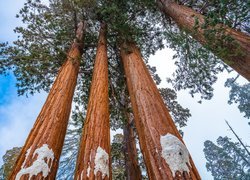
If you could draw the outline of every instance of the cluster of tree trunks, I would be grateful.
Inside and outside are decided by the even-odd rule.
[[[83,39],[85,27],[85,24],[82,22],[78,24],[77,35],[76,41],[72,44],[71,48],[68,53],[68,56],[66,61],[61,68],[55,81],[50,91],[46,101],[40,113],[37,118],[35,123],[26,141],[18,158],[14,168],[11,175],[10,174],[10,179],[18,179],[21,175],[20,179],[29,179],[33,172],[31,172],[35,170],[39,171],[39,167],[36,167],[37,163],[43,166],[37,174],[35,174],[35,179],[43,179],[46,177],[48,179],[55,179],[61,152],[66,132],[69,117],[71,109],[72,100],[77,80],[81,57],[83,52]],[[38,149],[47,146],[46,152],[37,151]],[[54,156],[50,161],[47,153],[53,151],[49,154]],[[39,155],[42,159],[38,162],[36,162]],[[46,171],[48,172],[47,177],[46,175]],[[49,167],[43,167],[47,165]]]
[[[223,32],[217,32],[215,36],[211,39],[209,39],[205,36],[204,31],[201,27],[205,22],[205,17],[199,13],[183,5],[179,5],[171,0],[157,0],[159,6],[166,15],[170,17],[176,22],[179,27],[187,32],[195,39],[203,45],[207,46],[213,53],[223,60],[223,62],[227,64],[240,74],[240,75],[244,77],[250,82],[250,37],[246,34],[223,25],[219,23],[217,26],[208,28],[209,29],[215,29],[215,28],[223,30]],[[226,51],[226,55],[221,56],[223,55],[218,51],[219,47],[224,40],[222,35],[225,35],[231,38],[234,41],[224,42],[222,45]],[[195,27],[198,19],[199,25],[197,29]],[[214,42],[212,43],[208,41]]]
[[[83,40],[85,25],[82,21],[78,26],[76,33],[76,39],[73,43],[64,64],[61,68],[44,105],[24,145],[9,179],[55,179],[56,173],[66,131],[70,112],[73,95],[77,80],[81,57],[83,53]],[[188,171],[181,169],[173,173],[172,165],[167,163],[163,156],[163,147],[161,143],[161,138],[168,134],[175,136],[179,141],[184,143],[175,125],[147,68],[142,59],[140,51],[133,42],[123,42],[120,47],[121,58],[125,72],[128,89],[133,111],[135,124],[138,133],[140,145],[146,166],[149,179],[201,179],[193,162],[190,155],[188,155],[190,164],[186,164],[189,170]],[[80,144],[75,173],[75,179],[111,179],[110,144],[110,136],[108,86],[108,73],[107,42],[106,35],[107,27],[105,23],[101,23],[93,76],[92,80],[89,100],[86,119]],[[250,36],[222,25],[217,25],[218,28],[223,28],[225,34],[233,39],[233,43],[227,43],[223,45],[229,53],[225,56],[221,56],[217,50],[219,41],[223,41],[219,33],[215,35],[214,39],[218,39],[218,43],[210,43],[201,27],[205,22],[204,16],[189,8],[175,3],[170,0],[157,0],[157,1],[164,13],[172,18],[180,28],[188,32],[198,41],[203,45],[207,46],[226,63],[248,80],[250,80]],[[134,133],[131,125],[129,112],[127,112],[127,122],[123,129],[124,133],[125,145],[124,151],[126,162],[126,172],[128,179],[142,179],[140,170],[137,159],[136,143],[134,137]],[[196,29],[197,19],[200,26]],[[100,163],[98,168],[96,163]]]
[[[83,44],[82,40],[84,25],[82,22],[78,29],[78,38],[73,44],[68,54],[68,58],[60,71],[41,112],[38,117],[34,126],[23,148],[10,178],[21,177],[20,179],[34,178],[45,179],[54,179],[56,174],[57,169],[71,107],[72,99],[79,69],[80,59],[82,54]],[[178,132],[160,95],[142,59],[138,48],[132,43],[128,43],[123,45],[120,49],[128,86],[130,96],[141,147],[148,173],[150,179],[173,179],[173,177],[184,178],[200,179],[197,171],[190,157],[191,164],[190,168],[190,172],[177,172],[174,176],[170,169],[161,155],[162,148],[160,144],[160,137],[168,133],[175,135],[182,141],[181,137]],[[108,102],[108,66],[107,53],[106,24],[102,23],[100,31],[97,51],[89,101],[86,118],[80,145],[75,174],[75,179],[111,179],[110,146],[110,132]],[[129,111],[127,113],[127,123],[124,128],[126,167],[126,172],[128,179],[142,179],[140,170],[137,159],[136,143],[134,137],[134,133],[130,123]],[[28,168],[33,166],[39,155],[36,151],[44,145],[48,145],[48,150],[52,150],[54,158],[52,160],[45,156],[41,159],[48,167],[48,175],[42,169],[35,174],[29,173]],[[104,173],[101,168],[97,171],[96,162],[98,147],[107,153],[108,159],[101,164],[108,167],[101,167],[109,170]],[[155,153],[156,149],[159,153]]]

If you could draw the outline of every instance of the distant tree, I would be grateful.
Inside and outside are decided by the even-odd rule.
[[[215,180],[227,179],[228,180],[237,180],[235,179],[244,180],[249,180],[250,178],[250,157],[246,150],[241,147],[240,143],[238,143],[232,142],[230,138],[226,137],[219,137],[217,140],[217,145],[212,142],[208,140],[204,143],[205,147],[204,150],[205,156],[207,160],[206,166],[208,171],[210,171]]]
[[[133,178],[127,174],[128,170],[126,169],[126,161],[127,161],[125,156],[127,155],[126,152],[126,148],[124,151],[124,149],[126,145],[126,141],[124,141],[124,135],[122,134],[117,134],[112,138],[114,138],[111,145],[112,163],[112,179],[117,180],[133,180]],[[134,157],[139,165],[142,172],[140,175],[141,176],[140,178],[144,180],[148,179],[147,175],[146,170],[145,164],[143,159],[142,154],[138,148],[136,148],[136,153],[139,154]],[[136,142],[138,143],[138,138],[136,137],[134,137]],[[132,160],[134,160],[133,159],[129,159]],[[131,168],[129,167],[127,167],[127,168]],[[138,178],[139,177],[135,178],[138,179]]]
[[[0,173],[0,179],[4,180],[8,178],[11,172],[12,171],[18,157],[22,149],[22,147],[15,147],[11,149],[6,151],[5,155],[3,157],[3,163],[4,163],[1,168]]]
[[[117,180],[125,180],[126,178],[125,161],[124,150],[124,138],[123,134],[117,134],[112,137],[114,138],[111,145],[112,163],[112,179]]]
[[[250,116],[250,83],[246,83],[242,85],[241,85],[236,81],[237,77],[235,78],[226,79],[228,80],[225,82],[225,86],[231,88],[229,94],[229,99],[228,103],[231,104],[236,103],[234,104],[238,104],[238,108],[242,114],[243,113],[244,113],[244,117],[248,118],[249,120]]]

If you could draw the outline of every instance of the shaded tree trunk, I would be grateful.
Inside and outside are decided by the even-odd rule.
[[[83,51],[83,41],[84,23],[79,23],[76,40],[72,45],[67,57],[66,61],[61,68],[42,109],[23,147],[10,177],[11,180],[16,179],[55,179],[61,152],[69,118],[74,90],[76,85],[80,62]]]
[[[98,44],[92,81],[90,95],[89,99],[86,119],[84,125],[83,133],[79,150],[78,155],[75,174],[74,178],[82,180],[83,179],[111,179],[111,172],[110,149],[110,131],[108,103],[108,71],[107,52],[106,29],[106,25],[102,23],[100,31]]]
[[[230,28],[223,25],[218,25],[214,27],[208,27],[208,31],[216,28],[223,29],[216,33],[213,37],[209,36],[205,36],[205,31],[201,27],[205,22],[205,17],[188,7],[181,5],[179,5],[171,0],[156,0],[159,6],[165,14],[169,16],[177,23],[179,27],[187,32],[195,39],[203,45],[207,47],[216,55],[223,60],[223,62],[227,64],[250,82],[250,37],[248,35]],[[225,40],[225,36],[232,38],[232,40]],[[197,29],[195,27],[198,19],[199,25]],[[221,52],[222,48],[226,53]]]
[[[141,172],[140,168],[138,164],[138,156],[136,146],[135,135],[134,131],[132,127],[132,122],[134,121],[130,118],[130,114],[129,112],[125,112],[126,114],[126,123],[123,128],[124,140],[124,151],[125,163],[125,167],[126,175],[128,180],[140,180],[142,179]]]
[[[149,178],[158,180],[173,179],[201,179],[191,158],[173,121],[162,99],[160,94],[143,61],[139,50],[133,43],[123,44],[121,48],[121,56],[123,63],[126,79],[135,119],[135,123],[139,138],[141,149]]]

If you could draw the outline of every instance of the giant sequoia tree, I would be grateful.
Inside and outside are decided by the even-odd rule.
[[[81,56],[82,55],[83,43],[84,24],[82,21],[78,26],[76,34],[76,38],[68,54],[67,59],[61,69],[53,85],[46,101],[26,141],[18,158],[15,166],[10,177],[10,178],[15,179],[31,178],[34,176],[41,178],[55,178],[65,135],[69,116],[71,109],[71,105],[78,74]]]
[[[110,146],[110,133],[108,101],[108,72],[107,49],[106,31],[107,31],[106,23],[102,22],[100,31],[95,64],[91,86],[90,94],[87,113],[80,145],[75,174],[75,179],[111,179]]]
[[[135,122],[139,137],[140,143],[147,169],[148,174],[150,179],[171,179],[176,177],[180,179],[185,178],[200,179],[199,175],[194,165],[186,148],[181,139],[181,137],[167,109],[164,104],[159,92],[157,89],[144,64],[139,50],[134,44],[129,42],[130,43],[124,43],[121,47],[121,54],[129,92],[131,99],[133,111],[135,118]]]
[[[249,81],[250,79],[250,55],[249,50],[250,38],[247,34],[228,27],[225,25],[214,22],[213,23],[207,23],[206,21],[207,19],[201,14],[183,5],[180,5],[170,0],[158,0],[157,2],[161,9],[178,24],[178,26],[186,31],[203,45],[207,47],[227,64],[230,66]]]
[[[201,179],[176,127],[180,128],[186,125],[187,118],[190,116],[189,111],[180,107],[175,100],[176,96],[173,90],[161,89],[164,102],[150,75],[149,70],[155,81],[160,82],[154,69],[145,65],[143,61],[147,62],[148,57],[164,47],[164,40],[175,48],[178,44],[179,55],[188,52],[187,56],[197,51],[208,58],[213,56],[202,49],[202,53],[194,48],[186,49],[190,44],[195,48],[195,43],[189,43],[190,37],[183,39],[183,34],[171,21],[167,21],[157,9],[157,4],[153,1],[137,0],[119,1],[121,0],[101,1],[52,0],[48,6],[43,5],[39,0],[28,0],[19,15],[27,27],[18,27],[15,31],[21,35],[18,40],[14,42],[14,46],[1,46],[0,72],[5,73],[12,68],[18,80],[17,84],[19,95],[32,93],[43,90],[51,92],[41,113],[38,118],[54,117],[44,121],[49,122],[39,130],[38,126],[43,120],[38,119],[34,129],[22,151],[18,165],[25,159],[24,154],[28,149],[27,165],[22,168],[21,175],[32,167],[33,158],[31,154],[38,154],[38,158],[46,158],[39,156],[39,149],[28,150],[32,143],[45,148],[44,144],[48,144],[50,149],[52,148],[57,160],[55,167],[57,167],[63,140],[66,129],[74,88],[76,86],[74,101],[74,109],[63,149],[58,179],[73,179],[75,169],[75,179],[88,177],[111,178],[110,162],[108,110],[108,94],[110,102],[110,119],[112,129],[122,128],[124,132],[124,151],[126,173],[124,177],[128,179],[139,178],[141,173],[138,165],[136,147],[137,133],[148,175],[150,179],[179,178],[186,178]],[[210,82],[214,82],[216,79],[211,72],[216,68],[216,61],[205,63],[197,60],[197,56],[189,56],[188,68],[184,68],[181,72],[196,75],[197,69],[202,72],[202,77],[189,81],[185,81],[191,88],[195,87],[194,93],[198,92],[203,93],[205,98],[211,98]],[[84,47],[79,37],[73,40],[75,36],[80,37],[77,30],[77,24],[84,20],[86,25]],[[200,27],[195,27],[192,20],[189,25],[191,31],[200,32]],[[97,38],[100,27],[100,22],[105,22],[107,26],[105,33],[102,25],[98,42]],[[98,158],[105,164],[96,168],[95,164]],[[180,37],[187,42],[180,41],[176,43],[174,37]],[[56,148],[52,144],[56,146],[55,140],[50,139],[61,137]],[[53,179],[57,170],[53,167],[53,172],[49,173]],[[46,172],[37,172],[39,177],[46,176]],[[59,124],[57,128],[50,128],[54,122]],[[171,148],[179,146],[179,151],[173,152]],[[79,152],[76,169],[75,164],[79,145]],[[168,152],[172,153],[173,157],[169,162]],[[40,132],[46,130],[47,134],[36,133],[37,129]],[[57,111],[52,111],[56,108],[50,104],[58,105]],[[70,74],[69,65],[75,72]],[[58,76],[52,88],[53,79]],[[13,172],[18,173],[17,165]],[[43,162],[50,164],[48,158]],[[109,72],[109,83],[107,77],[107,72]],[[172,15],[167,13],[171,17],[178,22]],[[174,33],[168,30],[176,29]],[[224,44],[219,47],[229,47]],[[215,46],[209,46],[211,51]],[[166,105],[170,111],[172,119],[167,109]],[[199,79],[206,79],[205,83]],[[54,103],[47,103],[51,99]],[[35,142],[34,138],[42,142]],[[92,70],[95,65],[94,71],[92,76]],[[134,112],[134,118],[130,115]],[[91,94],[89,91],[91,83]],[[52,97],[58,95],[57,99]],[[80,141],[81,132],[83,135]],[[182,78],[187,80],[192,78]],[[103,157],[98,157],[102,153]],[[57,153],[53,150],[57,149]]]

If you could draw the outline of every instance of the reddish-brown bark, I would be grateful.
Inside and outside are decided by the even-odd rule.
[[[124,146],[125,164],[125,168],[126,172],[127,180],[140,180],[142,179],[141,172],[140,168],[138,164],[138,156],[136,146],[135,136],[134,131],[132,127],[132,121],[134,121],[130,119],[130,115],[129,112],[125,112],[126,114],[126,123],[123,128],[124,140]]]
[[[80,62],[81,57],[83,52],[83,40],[84,23],[80,23],[77,32],[77,40],[73,43],[68,55],[66,62],[62,66],[54,83],[52,87],[45,103],[27,139],[25,144],[22,149],[20,156],[18,158],[11,175],[9,179],[13,180],[14,179],[55,179],[61,152],[69,118],[74,90],[76,85]],[[40,148],[46,146],[53,152],[54,160],[49,160],[43,152],[36,153]],[[38,170],[41,167],[46,164],[50,167],[47,176],[41,172],[31,177],[28,175],[34,173],[34,169]],[[33,167],[37,162],[39,158],[38,156],[42,157],[42,163],[35,167],[31,173],[25,173],[25,171],[28,172],[28,168]]]
[[[87,114],[84,125],[83,133],[79,150],[78,155],[75,174],[75,179],[107,179],[111,179],[110,147],[110,127],[109,120],[108,97],[108,72],[107,51],[106,28],[106,24],[102,24],[100,31],[98,44],[92,81],[90,95],[88,105]],[[97,151],[98,147],[102,148],[108,155],[108,161],[106,164],[105,168],[108,168],[109,173],[109,177],[105,174],[100,171],[94,173],[97,164],[95,163]]]
[[[125,44],[121,48],[121,56],[123,63],[126,79],[135,119],[135,123],[139,138],[140,144],[147,170],[149,178],[158,180],[171,179],[201,179],[190,156],[189,157],[190,162],[192,167],[188,167],[190,171],[188,175],[187,171],[181,174],[178,170],[174,177],[171,171],[170,167],[162,157],[162,147],[160,142],[160,138],[165,135],[169,133],[177,137],[181,141],[183,141],[162,99],[160,94],[143,61],[139,50],[134,44],[129,43]]]
[[[197,20],[198,20],[200,26],[205,23],[205,17],[188,7],[181,5],[179,5],[171,0],[157,0],[159,5],[162,5],[161,9],[163,10],[165,14],[171,17],[178,25],[182,29],[189,33],[195,39],[203,45],[208,46],[211,51],[216,55],[223,60],[223,62],[227,64],[240,74],[240,75],[244,77],[250,82],[250,38],[247,34],[243,33],[222,25],[218,25],[213,28],[224,28],[224,35],[231,37],[233,41],[224,42],[222,45],[226,50],[226,55],[224,54],[222,55],[218,50],[218,46],[221,46],[221,43],[224,40],[219,32],[215,37],[211,39],[207,39],[204,34],[204,30],[200,27],[196,29],[194,28]]]

